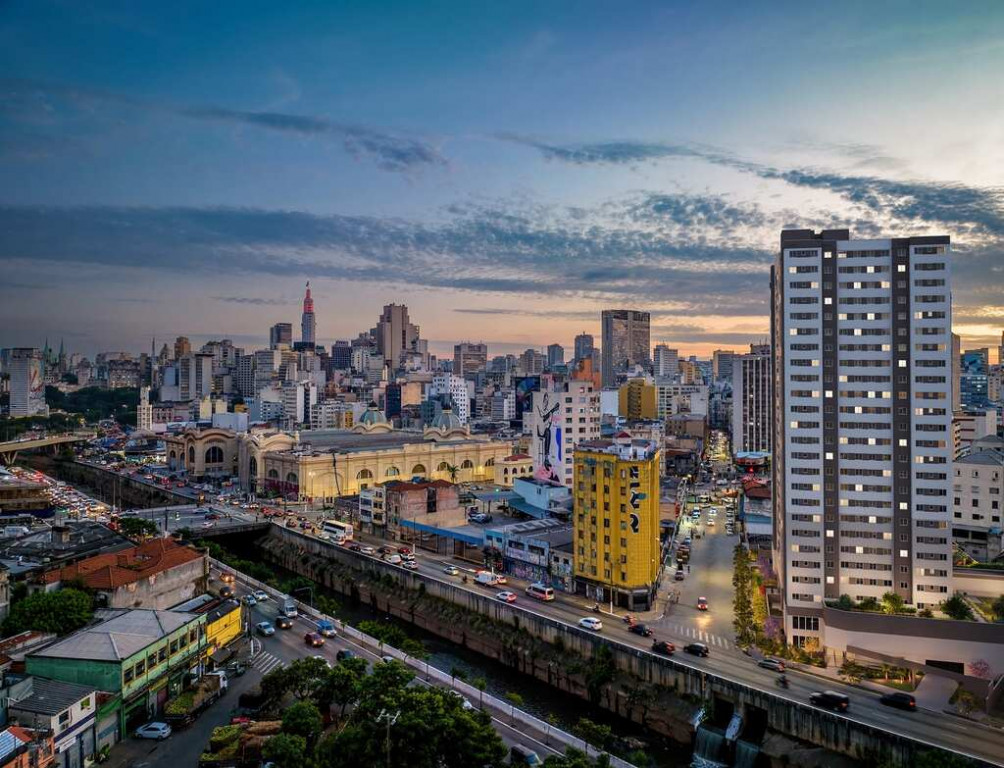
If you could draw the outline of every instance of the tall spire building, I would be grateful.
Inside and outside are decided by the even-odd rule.
[[[314,313],[314,307],[308,280],[306,287],[306,292],[303,301],[303,308],[301,324],[301,337],[303,344],[312,346],[316,343],[315,339],[316,321]]]

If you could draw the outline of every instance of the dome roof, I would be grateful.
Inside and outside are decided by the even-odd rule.
[[[388,423],[385,414],[379,410],[375,402],[370,402],[370,403],[366,411],[360,416],[359,423],[369,425]]]
[[[464,429],[464,426],[458,417],[454,414],[449,406],[445,406],[440,414],[435,417],[430,424],[430,428],[446,431],[454,429]]]

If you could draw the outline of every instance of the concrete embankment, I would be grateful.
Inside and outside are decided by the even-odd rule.
[[[63,460],[40,454],[25,454],[18,462],[79,488],[107,504],[115,504],[122,508],[147,508],[194,503],[191,499],[164,488],[153,485],[131,477],[120,475],[110,470],[73,461]]]

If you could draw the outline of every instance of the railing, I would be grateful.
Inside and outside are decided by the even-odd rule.
[[[312,607],[294,599],[299,612],[315,621],[324,619],[333,623],[342,636],[377,655],[392,657],[422,673],[427,680],[451,689],[471,700],[477,699],[482,708],[486,707],[504,716],[509,722],[497,718],[499,722],[510,726],[521,724],[544,734],[545,746],[549,746],[552,739],[561,746],[578,749],[594,757],[605,753],[592,747],[586,741],[560,729],[506,702],[480,690],[423,660],[412,657],[380,641],[333,617],[323,614]],[[236,579],[253,589],[260,589],[276,599],[288,597],[269,585],[252,578],[213,558],[208,558],[212,567],[234,573]],[[611,765],[615,768],[635,768],[632,764],[613,755],[609,755]]]

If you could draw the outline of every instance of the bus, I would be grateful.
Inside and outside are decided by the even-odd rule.
[[[351,524],[345,523],[335,520],[325,520],[322,525],[321,529],[328,537],[337,542],[350,541],[353,537],[353,528]]]
[[[547,602],[555,599],[554,591],[552,588],[541,583],[534,583],[527,587],[525,591],[527,595],[536,599]]]

